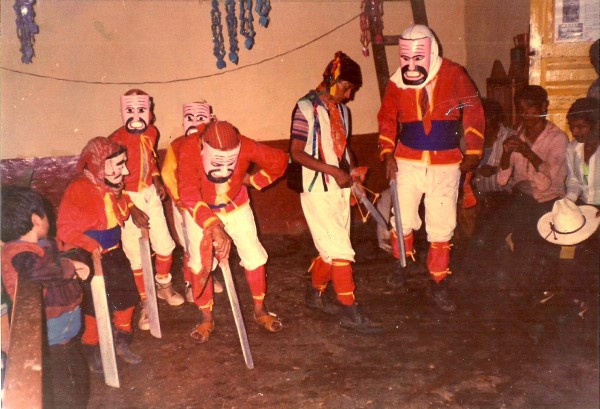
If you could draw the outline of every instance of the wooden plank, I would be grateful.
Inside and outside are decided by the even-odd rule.
[[[530,35],[530,47],[531,51],[529,73],[529,83],[539,85],[546,89],[550,103],[549,108],[549,119],[570,135],[566,119],[566,114],[571,105],[575,100],[586,96],[588,87],[596,77],[596,73],[591,64],[588,55],[590,43],[586,41],[574,42],[556,42],[554,31],[554,2],[550,0],[531,0]]]
[[[428,26],[428,22],[424,0],[411,0],[411,5],[414,23],[416,24],[420,24]]]
[[[373,56],[375,65],[375,69],[380,93],[380,98],[383,99],[386,87],[390,76],[388,63],[385,48],[387,46],[393,46],[398,44],[399,35],[386,35],[383,42],[380,44],[376,44],[376,42],[372,41]],[[424,0],[410,0],[414,23],[419,24],[428,25],[428,22]],[[377,33],[374,32],[374,25],[370,12],[369,14],[369,20],[371,39],[375,39]]]
[[[42,347],[43,337],[42,292],[39,283],[23,281],[18,283],[13,309],[10,332],[10,338],[5,383],[3,406],[7,408],[20,408],[35,409],[42,408]]]

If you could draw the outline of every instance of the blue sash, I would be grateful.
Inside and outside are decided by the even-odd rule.
[[[458,131],[459,121],[434,121],[432,123],[432,128],[428,136],[425,133],[422,122],[412,122],[402,123],[402,129],[400,135],[400,141],[406,146],[417,150],[438,151],[455,149],[459,147],[459,140]]]
[[[110,229],[104,230],[88,230],[83,233],[91,238],[95,240],[100,244],[103,249],[109,249],[119,244],[121,239],[121,227],[118,225]]]

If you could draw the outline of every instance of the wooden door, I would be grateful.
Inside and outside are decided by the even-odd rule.
[[[585,97],[589,86],[597,75],[589,59],[589,48],[592,43],[591,39],[581,39],[571,42],[560,41],[555,32],[555,26],[556,18],[562,18],[555,16],[555,0],[531,0],[530,33],[530,47],[531,51],[530,60],[529,83],[542,86],[548,91],[550,103],[549,110],[550,120],[568,133],[568,127],[566,121],[566,113],[573,102],[578,98]],[[600,4],[600,0],[577,0],[577,4],[581,7],[587,6],[590,11],[590,3],[597,11]],[[562,3],[570,0],[556,0]]]

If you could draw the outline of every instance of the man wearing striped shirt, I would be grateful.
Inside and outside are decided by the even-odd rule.
[[[295,190],[300,192],[301,205],[319,256],[314,259],[309,269],[311,273],[311,282],[306,301],[308,307],[320,310],[331,315],[342,313],[340,325],[345,328],[365,333],[382,331],[381,325],[370,320],[358,308],[354,295],[355,286],[351,264],[354,260],[354,252],[350,240],[350,186],[361,179],[354,170],[347,144],[350,128],[350,117],[345,103],[353,99],[355,93],[363,83],[360,66],[344,53],[338,50],[333,60],[326,67],[321,84],[307,95],[298,101],[293,114],[290,151],[293,161],[302,166]],[[328,300],[325,291],[330,280],[336,293],[337,303]]]

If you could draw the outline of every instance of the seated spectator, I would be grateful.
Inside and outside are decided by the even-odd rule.
[[[600,178],[599,117],[598,99],[593,98],[582,98],[575,101],[567,113],[567,119],[571,133],[575,139],[569,145],[566,153],[567,173],[565,198],[555,202],[552,213],[548,213],[542,217],[538,223],[538,230],[544,239],[553,244],[563,246],[578,246],[561,248],[561,255],[556,263],[552,263],[552,282],[540,296],[540,303],[562,304],[570,310],[574,307],[579,317],[583,319],[590,304],[591,286],[585,284],[585,273],[589,271],[597,271],[600,246],[599,237],[593,234],[600,222]]]
[[[600,143],[599,128],[599,101],[595,98],[582,98],[575,101],[568,111],[567,119],[570,130],[575,139],[568,145],[566,156],[567,169],[566,190],[566,197],[574,202],[579,201],[584,204],[600,206],[600,154],[599,147]]]
[[[474,180],[477,192],[481,195],[491,192],[508,192],[512,191],[510,182],[503,186],[498,183],[497,178],[497,174],[503,150],[503,144],[506,139],[515,135],[515,131],[505,126],[502,121],[504,115],[502,107],[499,102],[485,97],[482,101],[486,121],[484,143],[484,155],[478,167],[475,171],[476,176]]]
[[[67,258],[57,250],[57,245],[54,239],[48,238],[49,222],[42,197],[29,189],[23,188],[10,187],[2,189],[1,219],[2,249],[2,281],[10,298],[13,302],[17,289],[17,282],[22,280],[39,282],[43,289],[43,304],[45,309],[46,335],[49,357],[44,362],[44,407],[69,408],[86,408],[89,392],[89,376],[87,364],[82,354],[80,344],[77,338],[80,332],[82,318],[80,305],[82,301],[82,289],[76,278],[86,280],[90,272],[89,268],[83,263]]]
[[[565,156],[568,139],[567,135],[553,123],[547,119],[548,100],[547,93],[542,87],[535,85],[528,85],[517,92],[514,99],[520,124],[516,136],[509,137],[504,142],[499,171],[497,177],[500,185],[506,185],[512,177],[513,194],[501,211],[502,227],[508,230],[497,230],[503,239],[508,232],[507,242],[514,252],[514,257],[508,259],[508,263],[515,263],[507,270],[516,275],[511,281],[521,287],[544,279],[544,268],[550,257],[556,257],[556,248],[539,239],[536,227],[537,220],[552,209],[554,201],[564,195],[566,172]],[[514,293],[524,295],[522,291]]]

